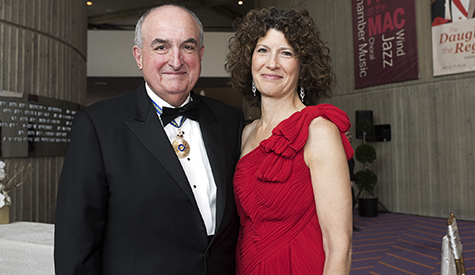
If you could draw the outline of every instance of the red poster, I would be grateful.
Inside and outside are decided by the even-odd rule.
[[[418,66],[417,43],[415,12],[415,0],[352,0],[353,20],[354,59],[355,79],[355,89],[390,83],[415,79],[419,78]]]

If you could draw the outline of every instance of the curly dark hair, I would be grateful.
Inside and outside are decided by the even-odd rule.
[[[229,41],[229,52],[226,58],[225,70],[230,73],[232,86],[243,94],[252,106],[260,105],[260,92],[254,96],[251,90],[252,80],[251,68],[252,56],[258,40],[266,35],[269,29],[274,29],[283,33],[286,39],[295,52],[299,60],[301,67],[299,75],[299,86],[305,89],[304,105],[315,105],[325,98],[330,98],[332,89],[335,85],[336,79],[333,69],[330,65],[331,59],[329,55],[330,50],[320,37],[320,33],[306,9],[299,9],[280,10],[274,7],[250,10],[245,17],[236,19],[235,23],[237,27],[236,33]]]

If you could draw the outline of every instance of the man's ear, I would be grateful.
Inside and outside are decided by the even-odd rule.
[[[137,46],[134,46],[133,49],[133,54],[136,61],[137,65],[140,70],[142,70],[142,49]]]

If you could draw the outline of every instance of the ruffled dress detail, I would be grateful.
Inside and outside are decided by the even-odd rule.
[[[236,254],[237,268],[236,275],[322,274],[325,258],[323,248],[321,231],[317,216],[310,171],[303,158],[303,149],[308,138],[309,126],[312,120],[320,116],[333,122],[339,129],[344,148],[348,159],[353,158],[353,150],[345,134],[351,125],[346,113],[336,107],[329,104],[322,104],[315,106],[308,106],[301,111],[297,112],[274,128],[272,136],[261,142],[259,146],[239,160],[234,177],[234,186],[237,205],[241,225]]]

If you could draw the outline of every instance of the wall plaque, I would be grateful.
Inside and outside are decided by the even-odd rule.
[[[6,91],[0,91],[0,130],[1,136],[0,157],[28,157],[51,156],[60,156],[65,155],[70,141],[70,132],[74,115],[79,109],[81,105],[61,100],[35,95]]]

